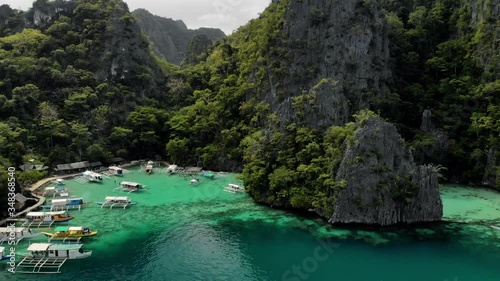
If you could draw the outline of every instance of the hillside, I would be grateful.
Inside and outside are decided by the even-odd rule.
[[[351,1],[289,0],[274,1],[261,15],[224,39],[211,45],[209,36],[198,35],[190,44],[184,32],[185,47],[200,55],[187,55],[188,64],[178,68],[156,57],[126,5],[118,0],[36,1],[33,9],[25,13],[0,7],[0,17],[7,22],[0,29],[0,102],[2,162],[20,164],[34,155],[50,165],[84,159],[101,160],[114,156],[140,158],[166,155],[170,162],[241,172],[248,191],[256,201],[274,206],[314,212],[333,223],[360,223],[384,225],[438,220],[443,213],[436,180],[487,185],[500,188],[500,130],[499,101],[500,93],[499,0],[482,1],[360,0]],[[175,30],[185,30],[183,23],[164,19]]]
[[[132,12],[133,16],[138,19],[138,23],[142,30],[153,44],[152,49],[157,56],[167,61],[178,65],[185,59],[188,54],[188,47],[191,41],[199,36],[201,36],[210,40],[204,44],[202,48],[206,48],[214,41],[219,40],[225,37],[225,35],[220,29],[208,28],[201,28],[194,30],[188,29],[182,20],[177,20],[175,21],[169,18],[165,18],[154,15],[143,9],[137,9]]]

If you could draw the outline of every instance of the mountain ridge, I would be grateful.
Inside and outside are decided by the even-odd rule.
[[[149,40],[153,43],[152,48],[156,55],[167,61],[178,65],[181,64],[188,54],[188,46],[195,36],[200,35],[204,35],[212,42],[224,38],[225,34],[219,29],[202,27],[198,29],[188,29],[184,22],[181,20],[175,20],[155,15],[144,9],[135,9],[132,13],[137,19],[142,31],[148,35]],[[206,44],[205,48],[209,46]]]

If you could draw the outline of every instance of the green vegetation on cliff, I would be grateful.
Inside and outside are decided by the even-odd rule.
[[[30,12],[9,11],[1,14],[7,23],[0,28],[0,158],[2,165],[20,166],[28,154],[52,166],[59,163],[87,160],[103,161],[111,157],[143,158],[161,155],[178,164],[192,164],[214,169],[242,171],[245,184],[255,200],[280,206],[314,210],[327,216],[333,212],[334,190],[344,189],[345,183],[334,178],[344,152],[360,123],[373,113],[359,109],[370,109],[397,125],[404,138],[414,146],[417,162],[440,164],[448,169],[445,175],[448,179],[481,183],[486,170],[489,177],[500,181],[499,133],[500,59],[497,39],[500,25],[494,1],[424,1],[362,0],[345,3],[347,17],[338,19],[334,15],[344,15],[340,8],[319,6],[323,1],[276,0],[259,16],[230,36],[215,43],[199,56],[189,58],[191,64],[178,68],[154,56],[148,42],[125,4],[119,0],[92,0],[54,1],[38,0]],[[427,109],[432,118],[423,126],[422,113]],[[334,34],[337,29],[346,30],[345,34]],[[372,51],[380,52],[380,56],[370,57]],[[361,156],[354,161],[364,162]]]

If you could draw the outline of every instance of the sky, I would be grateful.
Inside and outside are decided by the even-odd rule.
[[[176,20],[181,19],[191,29],[195,29],[201,27],[212,27],[222,29],[226,34],[230,34],[240,26],[246,24],[250,19],[255,18],[268,6],[271,0],[162,0],[124,0],[128,5],[130,10],[132,11],[138,8],[143,8],[156,15]],[[0,5],[7,4],[12,8],[16,9],[27,10],[32,6],[33,0],[0,0]]]

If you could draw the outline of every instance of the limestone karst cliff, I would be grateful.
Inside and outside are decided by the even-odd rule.
[[[268,86],[263,98],[272,105],[282,122],[296,121],[297,117],[292,104],[292,98],[305,92],[314,92],[314,86],[324,79],[329,79],[335,83],[333,87],[323,87],[317,94],[316,105],[318,109],[315,114],[308,117],[307,124],[312,127],[323,128],[333,125],[344,124],[350,116],[360,109],[368,107],[376,98],[382,98],[389,93],[388,84],[391,77],[389,66],[389,46],[387,26],[380,1],[366,1],[362,0],[346,1],[337,0],[331,1],[310,0],[306,1],[289,1],[281,23],[279,33],[270,41],[269,48],[281,50],[271,55],[272,64],[268,71]],[[338,100],[344,100],[349,103],[347,110],[339,108]]]
[[[224,38],[225,34],[220,29],[210,28],[202,28],[194,30],[188,29],[182,20],[174,20],[154,15],[143,9],[137,9],[131,13],[137,18],[142,31],[148,36],[149,40],[153,43],[152,48],[156,55],[163,59],[175,64],[180,64],[187,54],[188,50],[188,46],[193,38],[197,35],[204,35],[212,42]],[[210,45],[205,43],[203,47],[204,49]]]
[[[333,215],[328,220],[332,223],[350,223],[373,224],[385,226],[400,223],[410,223],[436,221],[440,221],[443,214],[443,209],[439,191],[437,173],[431,165],[416,166],[411,151],[393,125],[377,118],[370,118],[355,133],[353,142],[345,151],[336,176],[336,181],[345,181],[346,185],[344,189],[334,194],[335,199]]]

